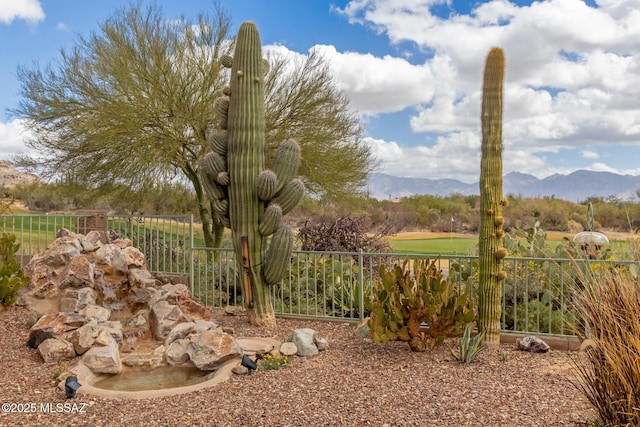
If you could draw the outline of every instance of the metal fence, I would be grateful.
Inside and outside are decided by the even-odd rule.
[[[472,256],[452,256],[413,254],[391,254],[352,252],[323,252],[293,251],[288,276],[280,283],[271,287],[271,296],[277,314],[351,320],[364,318],[369,315],[365,303],[378,276],[379,265],[390,267],[395,263],[409,260],[429,258],[463,290],[477,298],[479,267],[479,258]],[[629,271],[640,269],[640,263],[635,261],[606,261],[535,258],[505,258],[503,267],[508,276],[502,283],[502,331],[560,336],[573,336],[582,331],[582,322],[574,307],[576,291],[586,284],[581,281],[597,272],[613,268]],[[242,305],[241,289],[242,285],[234,252],[230,249],[194,248],[192,292],[207,306]]]
[[[479,266],[478,257],[351,252],[321,252],[293,251],[287,277],[282,282],[271,287],[271,294],[276,313],[293,316],[306,316],[337,319],[362,319],[368,315],[365,303],[370,296],[381,265],[388,267],[405,259],[435,259],[439,268],[459,286],[473,296],[477,296]],[[150,271],[188,276],[193,295],[208,307],[223,307],[227,305],[243,305],[241,276],[233,249],[194,247],[193,216],[153,216],[109,215],[103,218],[105,224],[97,224],[120,236],[131,239],[134,246],[144,252]],[[582,285],[580,276],[587,277],[600,270],[615,268],[622,271],[640,272],[640,261],[607,261],[534,258],[506,258],[503,267],[508,276],[502,283],[502,331],[571,336],[581,329],[581,321],[573,306],[577,290]],[[62,227],[83,235],[96,225],[89,220],[90,214],[70,215],[1,215],[0,220],[1,231],[15,234],[21,246],[19,254],[27,258],[46,249],[55,237],[55,233]]]
[[[111,233],[113,238],[118,237],[131,239],[133,246],[145,253],[145,259],[151,271],[171,274],[188,275],[191,271],[191,259],[193,243],[193,215],[163,216],[108,215],[96,212],[73,214],[31,215],[0,215],[0,231],[15,234],[20,247],[17,255],[24,264],[34,255],[43,252],[54,239],[60,229],[65,229],[82,235],[93,230],[99,230]]]

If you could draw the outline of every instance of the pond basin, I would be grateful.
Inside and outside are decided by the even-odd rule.
[[[186,367],[164,366],[151,369],[147,368],[139,368],[123,367],[123,371],[119,374],[112,375],[104,374],[95,374],[81,361],[72,371],[77,377],[77,381],[81,386],[77,391],[77,395],[90,395],[109,398],[126,399],[140,399],[173,396],[212,387],[227,380],[233,375],[232,371],[234,367],[240,364],[241,357],[237,357],[222,363],[219,368],[212,372],[201,371],[197,374],[198,369],[193,367]],[[57,385],[64,391],[64,380]]]
[[[172,396],[209,388],[228,380],[233,374],[233,368],[241,364],[242,357],[239,355],[221,364],[215,371],[209,372],[202,371],[192,366],[170,366],[164,365],[157,367],[135,367],[123,366],[122,372],[118,374],[97,374],[93,372],[80,360],[77,366],[72,369],[72,375],[76,376],[80,387],[77,391],[77,395],[91,395],[109,398],[128,399],[141,399]],[[251,337],[237,339],[244,355],[252,356],[259,353],[264,353],[280,346],[280,341],[270,338]],[[57,385],[64,391],[64,379]]]
[[[191,366],[182,367],[168,366],[161,366],[154,368],[129,368],[125,369],[119,374],[112,375],[99,379],[92,384],[94,387],[109,390],[130,392],[135,391],[156,390],[188,386],[206,381],[216,373],[206,372]]]

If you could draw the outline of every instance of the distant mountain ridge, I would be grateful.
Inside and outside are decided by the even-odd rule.
[[[29,183],[40,181],[40,179],[34,174],[21,172],[14,168],[8,161],[4,160],[0,160],[0,187],[12,187],[16,185],[16,184]]]
[[[520,195],[524,197],[552,197],[579,203],[590,197],[605,197],[614,196],[622,200],[636,199],[636,191],[640,189],[640,176],[622,175],[606,172],[598,172],[579,170],[567,175],[554,174],[541,180],[532,175],[516,172],[511,172],[503,177],[503,191],[505,195],[511,194]],[[393,199],[415,195],[433,195],[445,197],[456,193],[464,195],[479,195],[479,183],[467,184],[454,179],[431,179],[398,177],[381,173],[373,173],[370,177],[367,189],[371,197],[381,200]]]

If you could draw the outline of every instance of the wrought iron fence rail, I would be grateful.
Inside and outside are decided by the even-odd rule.
[[[87,213],[75,213],[77,214],[7,215],[0,215],[0,225],[1,231],[16,234],[16,243],[21,244],[17,255],[27,261],[31,256],[45,251],[61,228],[80,234],[95,230],[109,231],[121,237],[130,239],[133,245],[144,253],[150,271],[174,274],[189,274],[191,270],[191,249],[193,245],[193,215],[172,216],[148,215],[142,216]]]
[[[271,298],[277,313],[284,315],[352,320],[365,318],[368,314],[365,302],[377,277],[377,268],[383,265],[387,268],[405,259],[431,259],[463,290],[477,298],[478,257],[457,255],[395,254],[382,253],[294,251],[288,276],[280,283],[271,287]],[[637,261],[607,261],[531,258],[506,258],[504,264],[507,275],[502,287],[502,329],[509,332],[530,333],[558,336],[573,336],[582,331],[582,321],[574,306],[577,288],[584,285],[580,276],[589,277],[595,270],[613,268],[629,270],[640,267]],[[194,271],[193,292],[206,306],[242,305],[241,287],[234,252],[230,249],[194,248]]]
[[[288,274],[283,281],[271,287],[271,296],[276,312],[282,315],[351,320],[362,319],[368,315],[366,304],[381,267],[388,268],[406,259],[430,259],[457,284],[459,290],[468,292],[472,297],[477,296],[478,276],[478,257],[461,255],[365,253],[361,252],[327,252],[293,251]],[[640,262],[535,258],[506,258],[503,266],[508,275],[502,286],[502,327],[503,331],[565,336],[571,336],[581,331],[582,322],[574,307],[577,289],[596,271],[615,268],[621,271],[640,272]],[[216,307],[242,304],[239,264],[232,249],[194,247],[193,216],[159,216],[109,215],[104,218],[105,228],[121,237],[130,238],[134,246],[144,252],[150,271],[188,276],[192,292],[205,306]],[[1,215],[0,222],[1,231],[15,234],[20,245],[19,255],[28,257],[44,251],[59,229],[64,228],[84,235],[91,227],[86,214],[65,215]]]

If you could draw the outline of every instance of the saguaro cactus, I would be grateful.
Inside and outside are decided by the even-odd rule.
[[[221,222],[232,229],[233,242],[240,269],[244,272],[243,296],[251,323],[260,326],[275,326],[275,317],[268,286],[280,281],[286,272],[293,244],[293,231],[281,223],[282,216],[289,212],[301,198],[304,188],[302,181],[294,177],[300,162],[300,147],[294,140],[284,141],[277,150],[271,170],[265,168],[265,123],[263,78],[268,69],[268,62],[262,58],[260,36],[257,28],[253,22],[244,22],[239,29],[234,56],[225,56],[221,58],[222,65],[231,69],[230,86],[225,88],[221,97],[216,100],[216,111],[220,119],[220,127],[227,132],[212,134],[209,139],[212,151],[202,157],[199,168],[204,187]],[[270,243],[267,250],[267,239],[271,234]]]
[[[508,203],[503,199],[502,180],[502,92],[505,58],[501,48],[492,48],[487,57],[484,72],[482,110],[481,116],[482,128],[482,143],[480,185],[480,213],[479,256],[480,257],[478,307],[478,330],[484,333],[484,339],[488,346],[497,346],[500,340],[501,294],[501,283],[507,275],[501,268],[502,261],[508,254],[502,243],[504,218],[501,209]]]

